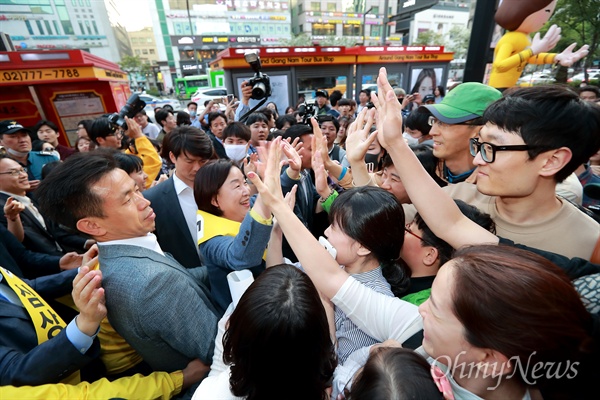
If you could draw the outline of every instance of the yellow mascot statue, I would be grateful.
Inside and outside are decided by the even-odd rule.
[[[574,51],[576,43],[571,44],[561,53],[549,53],[556,45],[560,39],[560,28],[555,25],[551,26],[542,39],[538,31],[531,40],[530,35],[542,28],[552,15],[556,6],[557,0],[502,0],[495,15],[496,23],[508,31],[498,42],[495,49],[493,65],[489,85],[499,89],[515,86],[526,64],[549,64],[558,63],[563,66],[570,66],[588,54],[588,45],[584,45],[579,50]]]

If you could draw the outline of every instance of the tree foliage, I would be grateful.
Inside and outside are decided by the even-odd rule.
[[[124,56],[118,64],[123,71],[130,73],[134,72],[143,75],[147,74],[152,72],[152,69],[150,65],[142,61],[139,56]]]
[[[562,29],[562,38],[554,51],[559,52],[572,43],[577,42],[577,48],[584,44],[590,45],[590,53],[583,61],[582,66],[587,70],[592,64],[592,62],[600,57],[600,0],[559,0],[554,14],[544,30],[547,30],[551,24],[556,24]]]
[[[443,34],[440,34],[436,32],[431,30],[430,30],[420,32],[419,33],[416,39],[413,43],[415,45],[420,45],[424,46],[429,45],[445,45],[446,41]]]
[[[470,29],[463,28],[458,26],[453,26],[448,33],[448,40],[446,45],[446,49],[455,53],[454,58],[459,59],[466,58],[471,33]]]

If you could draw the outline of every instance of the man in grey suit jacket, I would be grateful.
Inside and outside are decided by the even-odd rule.
[[[154,369],[170,372],[184,368],[190,360],[198,358],[207,365],[211,363],[218,318],[216,310],[209,297],[209,291],[202,283],[205,273],[203,269],[186,269],[163,251],[153,235],[155,215],[151,207],[128,174],[118,168],[112,154],[92,152],[70,157],[42,182],[37,193],[42,211],[51,220],[91,236],[98,242],[100,267],[102,271],[109,322]]]
[[[163,141],[163,157],[170,159],[176,168],[173,176],[166,181],[144,192],[144,197],[151,201],[152,206],[156,214],[155,225],[155,234],[162,249],[170,254],[180,263],[188,269],[202,265],[198,249],[196,234],[196,216],[197,208],[194,198],[193,187],[196,173],[209,159],[214,158],[213,146],[209,137],[202,130],[188,126],[181,126],[170,132]]]

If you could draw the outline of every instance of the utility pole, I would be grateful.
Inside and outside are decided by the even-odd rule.
[[[370,8],[363,13],[363,27],[362,31],[363,35],[363,46],[365,45],[366,31],[366,16],[373,8],[373,6],[370,7]],[[366,3],[365,6],[366,8]]]
[[[186,0],[186,6],[191,35],[193,41],[192,46],[193,51],[193,55],[196,65],[196,75],[201,73],[200,72],[199,63],[195,46],[196,40],[192,23],[191,18],[189,6],[189,0]],[[182,74],[183,76],[183,72],[182,70]]]
[[[385,47],[387,33],[388,29],[389,14],[388,12],[389,4],[389,0],[385,0],[384,2],[383,19],[383,32],[381,36],[381,45]]]

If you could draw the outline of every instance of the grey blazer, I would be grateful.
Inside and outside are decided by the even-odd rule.
[[[217,312],[210,299],[209,291],[201,282],[206,279],[206,268],[185,269],[169,255],[163,256],[151,250],[132,245],[100,245],[99,250],[99,262],[103,277],[109,321],[115,329],[143,358],[155,370],[170,372],[184,368],[193,358],[198,358],[207,364],[211,364],[218,321]]]

